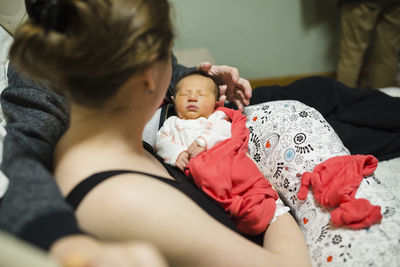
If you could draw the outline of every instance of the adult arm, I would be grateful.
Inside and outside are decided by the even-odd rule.
[[[114,177],[98,185],[87,194],[77,210],[77,216],[82,228],[103,239],[110,240],[144,240],[158,247],[163,255],[165,255],[171,266],[310,266],[307,247],[298,226],[289,214],[280,216],[270,225],[265,238],[265,249],[255,244],[229,229],[211,217],[188,197],[181,192],[161,181],[144,176],[132,174],[125,174]]]

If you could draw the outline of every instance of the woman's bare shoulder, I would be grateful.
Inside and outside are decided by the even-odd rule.
[[[207,214],[182,192],[159,180],[150,178],[146,175],[134,174],[123,174],[107,180],[92,190],[82,202],[77,211],[77,215],[80,226],[86,231],[106,240],[117,240],[138,239],[150,242],[157,246],[175,264],[172,266],[195,266],[196,261],[201,266],[216,266],[214,261],[229,258],[232,251],[238,250],[236,254],[240,255],[239,251],[244,250],[260,259],[266,259],[267,252],[261,248],[228,229]],[[242,263],[228,266],[244,266],[244,260],[249,256],[237,256],[235,263]],[[215,255],[205,260],[204,255]]]

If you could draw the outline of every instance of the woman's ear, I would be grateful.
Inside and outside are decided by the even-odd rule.
[[[148,94],[152,94],[155,92],[156,86],[156,82],[154,79],[154,69],[151,67],[143,71],[142,76],[143,87],[146,93]]]
[[[155,62],[148,67],[148,68],[143,71],[143,75],[142,75],[145,89],[148,94],[154,94],[157,88],[157,78],[159,77],[160,73],[157,72],[156,66]],[[150,61],[152,61],[154,62],[158,56],[158,54],[154,54],[150,57]]]

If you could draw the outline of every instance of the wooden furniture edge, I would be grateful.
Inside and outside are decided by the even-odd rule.
[[[271,86],[275,85],[284,86],[289,84],[297,80],[308,77],[315,76],[320,76],[332,78],[335,78],[335,72],[324,72],[322,73],[313,73],[293,75],[282,76],[274,77],[263,78],[253,79],[249,79],[249,81],[253,89],[257,87],[266,86]]]

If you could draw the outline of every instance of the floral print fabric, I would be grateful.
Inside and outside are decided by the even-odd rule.
[[[297,101],[274,101],[246,107],[244,112],[248,119],[246,126],[250,130],[249,150],[250,154],[258,164],[262,172],[279,193],[281,198],[291,209],[305,237],[314,266],[400,266],[400,201],[374,174],[363,179],[355,198],[366,198],[376,205],[380,205],[383,217],[381,223],[365,229],[353,230],[346,228],[336,228],[330,222],[329,210],[320,206],[314,199],[313,194],[309,193],[305,200],[299,200],[297,197],[302,175],[305,171],[312,171],[315,166],[331,157],[350,154],[333,129],[318,111]]]

